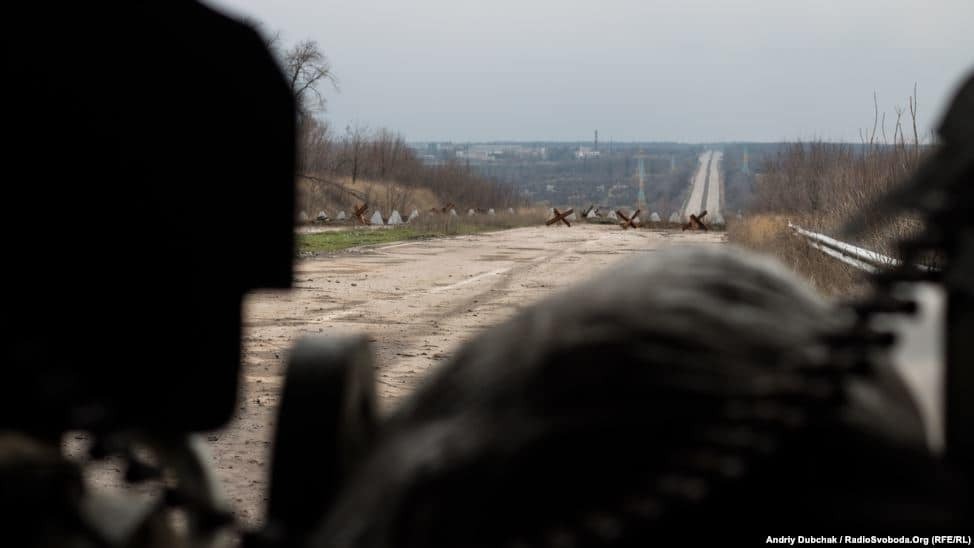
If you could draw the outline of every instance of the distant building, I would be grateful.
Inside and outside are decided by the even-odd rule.
[[[456,157],[459,159],[479,161],[486,161],[491,158],[489,151],[474,147],[469,147],[465,150],[456,150]]]
[[[579,159],[595,158],[600,156],[600,152],[592,147],[580,146],[575,153],[575,157]]]

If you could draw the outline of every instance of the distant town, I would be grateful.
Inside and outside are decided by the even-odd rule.
[[[657,142],[601,142],[595,132],[591,141],[565,142],[480,142],[468,143],[440,142],[413,142],[408,144],[426,165],[462,164],[479,174],[514,186],[525,201],[553,206],[569,206],[640,207],[667,216],[681,208],[700,152],[715,145]],[[751,144],[727,143],[716,145],[725,152],[721,168],[726,187],[725,196],[727,211],[733,212],[745,207],[757,170],[765,157],[778,149],[778,144]]]

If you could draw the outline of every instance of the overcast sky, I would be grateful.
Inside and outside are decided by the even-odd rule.
[[[306,38],[316,40],[331,60],[341,91],[327,89],[327,118],[339,128],[356,123],[399,130],[409,141],[588,140],[598,128],[601,140],[698,142],[740,140],[769,141],[817,138],[858,141],[858,129],[872,125],[874,90],[891,132],[894,106],[905,105],[916,81],[922,126],[930,129],[964,75],[974,67],[974,0],[742,0],[490,0],[210,0],[218,9],[260,20],[267,31],[279,31],[286,45]]]

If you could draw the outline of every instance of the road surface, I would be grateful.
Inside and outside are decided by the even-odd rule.
[[[392,244],[303,260],[296,265],[295,288],[289,292],[260,292],[245,299],[244,384],[235,421],[225,430],[209,436],[218,474],[240,518],[249,523],[258,523],[265,501],[274,415],[278,401],[288,348],[301,336],[366,332],[372,337],[377,361],[378,397],[383,408],[388,409],[470,338],[544,296],[639,256],[673,246],[712,246],[724,242],[724,234],[638,230],[623,231],[614,225],[577,224],[572,227],[531,227],[471,236]]]
[[[689,221],[690,214],[698,214],[704,210],[708,211],[705,221],[721,224],[723,223],[723,215],[721,209],[721,199],[722,185],[720,181],[719,165],[722,160],[723,153],[719,151],[707,150],[698,157],[698,167],[693,177],[691,191],[682,214],[683,221]]]
[[[304,259],[296,264],[294,290],[257,292],[247,297],[244,304],[243,377],[237,411],[229,427],[206,435],[218,479],[238,518],[245,524],[258,525],[265,510],[275,414],[279,401],[288,349],[302,336],[366,332],[372,341],[377,364],[378,397],[386,412],[464,343],[483,330],[497,324],[551,293],[612,268],[622,268],[636,256],[651,254],[670,247],[723,245],[725,233],[635,230],[624,231],[613,225],[580,223],[571,227],[531,227],[471,236],[390,244]],[[940,378],[933,367],[921,367],[932,353],[914,354],[908,349],[894,361],[910,365],[902,371],[932,432],[931,447],[942,446],[942,411],[937,411]],[[123,469],[114,461],[89,473],[95,487],[116,490],[122,485]],[[927,341],[936,338],[915,328],[915,336]]]

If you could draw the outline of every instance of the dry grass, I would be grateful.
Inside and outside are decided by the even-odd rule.
[[[786,226],[788,221],[807,229],[828,235],[893,257],[897,256],[897,242],[916,234],[923,226],[917,218],[871,207],[881,196],[900,184],[914,172],[928,151],[916,131],[916,91],[910,99],[909,120],[901,120],[906,110],[898,108],[891,141],[887,140],[885,114],[881,120],[877,106],[872,131],[862,132],[863,142],[859,145],[817,142],[791,144],[765,165],[755,184],[751,216],[728,224],[728,238],[734,243],[775,256],[803,275],[816,287],[826,294],[848,296],[864,291],[864,274],[812,248]],[[867,220],[872,228],[869,232],[853,235],[844,234],[842,228],[855,218]],[[914,130],[909,138],[904,128],[910,121]]]
[[[422,212],[444,205],[438,197],[429,188],[421,187],[406,187],[394,181],[374,180],[364,180],[360,179],[353,184],[350,178],[346,177],[339,180],[346,188],[356,190],[365,194],[368,205],[378,208],[387,216],[394,208],[406,215],[414,209]]]
[[[781,235],[787,227],[788,219],[781,215],[767,214],[752,216],[742,221],[732,222],[727,232],[733,235],[734,239],[746,243],[755,248],[762,248],[771,246]]]
[[[367,203],[369,219],[376,210],[386,219],[396,210],[404,220],[415,209],[425,217],[433,209],[440,209],[447,204],[429,188],[404,186],[394,181],[381,180],[359,179],[353,183],[350,177],[340,177],[325,179],[305,177],[298,180],[298,211],[306,213],[310,219],[314,219],[319,211],[324,211],[331,217],[336,217],[339,211],[343,211],[348,215],[357,206]],[[507,222],[499,219],[506,218],[509,222],[512,216],[500,217],[501,212],[506,212],[507,208],[492,204],[475,206],[485,208],[495,207],[499,217],[493,220],[479,219],[471,222],[480,225],[503,225]],[[518,218],[540,214],[541,208],[518,208],[518,213],[513,217]],[[457,203],[453,208],[457,211],[458,216],[466,217],[466,211],[470,208]],[[477,217],[488,217],[482,213]],[[513,226],[524,226],[522,223]]]
[[[815,225],[813,218],[800,216],[788,216],[776,214],[759,214],[748,216],[740,220],[728,221],[727,231],[729,241],[755,251],[775,257],[808,280],[814,287],[824,294],[834,296],[848,297],[860,294],[866,289],[866,277],[862,272],[827,256],[808,245],[804,239],[794,234],[788,227],[788,221],[801,226]]]
[[[392,181],[360,180],[353,184],[347,176],[326,180],[320,179],[300,178],[297,184],[298,194],[298,211],[303,211],[313,218],[318,212],[323,210],[331,216],[336,216],[339,210],[347,213],[357,205],[367,202],[371,211],[377,208],[387,217],[394,209],[399,211],[401,215],[408,215],[411,210],[427,211],[431,208],[443,205],[430,189],[419,187],[405,187]]]

